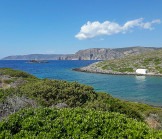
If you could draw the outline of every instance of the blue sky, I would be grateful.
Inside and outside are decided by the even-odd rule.
[[[113,48],[135,46],[162,47],[162,2],[161,0],[133,0],[135,1],[127,0],[1,0],[0,3],[0,51],[1,49],[0,58],[5,56],[12,55],[40,53],[49,54],[53,53],[57,54],[74,53],[80,49],[95,48]]]

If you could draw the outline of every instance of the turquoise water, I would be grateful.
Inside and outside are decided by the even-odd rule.
[[[49,63],[39,64],[30,64],[25,62],[27,61],[0,61],[0,67],[8,67],[25,71],[30,73],[40,78],[44,78],[55,79],[71,81],[77,81],[77,82],[93,86],[97,92],[106,92],[111,94],[112,96],[126,100],[128,100],[145,103],[158,106],[162,106],[162,77],[156,77],[152,76],[148,77],[142,76],[131,76],[123,75],[125,76],[117,75],[111,75],[101,74],[87,73],[72,71],[73,68],[77,68],[80,67],[85,66],[94,62],[96,61],[50,61]]]

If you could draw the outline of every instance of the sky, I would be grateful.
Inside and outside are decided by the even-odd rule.
[[[0,58],[11,55],[38,54],[71,54],[83,49],[94,48],[116,48],[136,46],[155,47],[162,47],[162,0],[133,0],[135,1],[127,0],[0,0]]]

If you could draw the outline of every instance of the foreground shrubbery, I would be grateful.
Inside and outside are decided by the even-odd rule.
[[[54,80],[49,80],[45,79],[47,80],[43,80],[30,83],[24,85],[18,90],[19,94],[32,98],[39,102],[42,106],[53,106],[59,103],[65,103],[70,107],[84,107],[93,109],[98,110],[108,111],[115,112],[119,112],[123,114],[125,114],[129,117],[135,118],[139,120],[143,120],[143,119],[142,115],[138,112],[134,110],[128,105],[123,104],[123,102],[118,99],[115,99],[109,95],[104,93],[96,93],[92,87],[74,82],[70,83],[70,82]]]
[[[20,78],[26,81],[26,82],[15,88],[11,87],[7,89],[0,88],[0,120],[6,117],[3,121],[0,122],[0,138],[69,138],[89,138],[87,139],[96,138],[162,138],[162,133],[157,131],[156,132],[150,129],[144,122],[147,116],[151,113],[159,115],[162,117],[162,110],[157,108],[142,104],[124,101],[114,98],[108,94],[104,93],[99,93],[95,92],[93,88],[89,86],[80,84],[76,82],[71,82],[55,80],[49,80],[47,79],[41,80],[31,76],[31,79],[29,74],[25,73],[21,75],[27,74],[28,75]],[[57,104],[67,104],[68,109],[62,109],[48,108],[51,107],[56,107]],[[15,70],[8,69],[4,69],[11,72],[10,75],[14,76]],[[35,108],[23,109],[29,107],[33,107]],[[34,107],[40,107],[39,109]],[[16,114],[9,115],[13,113]],[[11,115],[8,117],[6,116]]]
[[[162,138],[162,132],[154,132],[153,130],[149,129],[147,125],[141,122],[137,122],[136,120],[132,119],[118,113],[114,113],[99,111],[84,109],[79,108],[71,109],[63,109],[57,110],[59,109],[45,108],[41,108],[37,109],[31,109],[23,110],[11,116],[6,120],[0,123],[0,138],[39,138],[37,139],[44,138],[49,138],[47,139],[53,138],[57,139],[58,138],[85,138],[89,139],[94,138],[147,138]]]
[[[69,107],[73,107],[80,106],[87,102],[88,101],[93,100],[96,98],[96,94],[93,88],[89,86],[83,85],[76,82],[72,82],[72,83],[66,81],[52,80],[44,79],[46,80],[39,80],[34,82],[28,83],[24,85],[18,90],[19,94],[36,99],[41,105],[46,106],[56,105],[58,103],[66,103]]]
[[[97,94],[97,98],[93,101],[90,101],[84,105],[84,107],[89,109],[90,108],[97,110],[113,112],[119,112],[119,113],[127,115],[129,117],[134,118],[138,120],[143,121],[144,119],[143,114],[139,111],[138,111],[131,106],[130,105],[129,103],[125,103],[125,102],[118,99],[114,98],[108,94],[104,93],[95,93]]]
[[[104,93],[96,93],[92,87],[85,85],[80,84],[76,82],[69,82],[65,81],[53,80],[43,79],[45,80],[31,80],[17,88],[12,88],[5,90],[0,90],[0,101],[4,104],[8,104],[7,99],[8,98],[13,98],[13,94],[15,96],[19,96],[19,98],[26,98],[26,99],[30,98],[36,101],[34,102],[44,107],[53,106],[57,105],[59,103],[64,103],[68,105],[68,107],[80,107],[98,110],[114,112],[118,112],[122,114],[126,114],[129,117],[144,121],[143,120],[144,118],[143,113],[140,113],[145,111],[144,107],[141,111],[137,111],[136,106],[137,105],[131,105],[130,107],[130,103],[127,103],[118,99],[113,98],[113,97],[108,94]],[[19,102],[15,102],[15,104],[19,104]],[[5,113],[6,109],[2,112]]]
[[[0,68],[0,74],[3,75],[8,75],[12,77],[18,77],[27,78],[31,78],[36,79],[36,77],[32,75],[22,71],[10,69],[11,68]]]

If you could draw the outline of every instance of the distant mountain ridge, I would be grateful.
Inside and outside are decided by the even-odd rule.
[[[150,47],[144,47],[136,46],[138,47],[134,47],[118,48],[111,49],[109,48],[93,48],[82,50],[80,50],[74,54],[37,54],[21,55],[9,56],[2,59],[3,60],[30,60],[34,59],[39,60],[108,60],[113,59],[122,58],[129,55],[135,55],[140,54],[146,52],[153,51],[158,49],[160,48]]]
[[[22,55],[8,56],[2,59],[3,60],[34,60],[32,59],[37,60],[71,60],[74,54],[31,54],[27,55]]]

